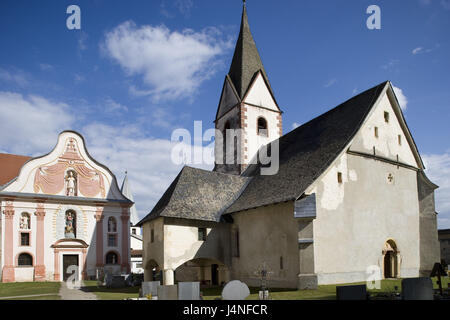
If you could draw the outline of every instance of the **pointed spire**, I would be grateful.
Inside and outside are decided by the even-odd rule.
[[[130,200],[134,202],[134,200],[128,180],[128,175],[126,170],[125,172],[125,176],[122,185],[121,190],[122,194]],[[130,222],[133,226],[139,222],[139,218],[137,212],[135,204],[134,203],[130,209]]]
[[[269,85],[269,89],[272,91],[259,54],[249,27],[245,1],[243,1],[243,8],[241,24],[239,36],[236,45],[231,66],[228,74],[231,79],[240,98],[243,98],[249,86],[251,81],[256,73],[261,70],[266,80]]]

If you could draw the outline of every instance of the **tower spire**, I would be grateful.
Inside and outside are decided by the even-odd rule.
[[[250,30],[250,27],[248,21],[246,6],[246,1],[243,0],[243,7],[240,30],[234,53],[233,58],[228,75],[232,81],[235,88],[240,98],[243,98],[255,74],[260,70],[269,86],[269,90],[272,91],[263,65],[254,40]]]

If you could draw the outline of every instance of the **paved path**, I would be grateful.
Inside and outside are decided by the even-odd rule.
[[[28,295],[14,296],[4,297],[0,297],[0,300],[15,299],[27,298],[32,297],[49,296],[56,296],[59,294],[54,293],[51,293],[47,294],[38,294]]]
[[[68,288],[66,282],[62,282],[59,294],[62,300],[96,300],[98,299],[96,295],[90,292],[83,291],[84,284],[82,282],[81,285],[82,287],[79,289],[74,288],[72,289]]]

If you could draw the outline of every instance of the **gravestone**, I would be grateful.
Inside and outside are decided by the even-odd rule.
[[[246,284],[238,280],[234,280],[229,282],[225,285],[225,286],[222,292],[222,298],[225,300],[244,300],[250,294],[250,290]]]
[[[200,283],[198,282],[179,282],[178,285],[178,299],[181,300],[200,300]]]
[[[402,280],[402,300],[433,300],[433,284],[431,278],[423,277],[417,278],[407,278]]]
[[[336,296],[337,300],[367,300],[367,296],[366,285],[353,285],[349,286],[337,286],[336,289]]]
[[[111,279],[107,285],[108,288],[121,288],[126,287],[126,283],[125,278],[124,276],[116,275],[115,275],[110,278]]]
[[[158,292],[157,291],[158,286],[160,286],[160,281],[150,281],[146,282],[142,282],[141,286],[142,290],[142,296],[145,297],[150,294],[152,296],[157,296]]]
[[[161,285],[157,287],[157,294],[158,300],[178,300],[178,294],[177,285]]]

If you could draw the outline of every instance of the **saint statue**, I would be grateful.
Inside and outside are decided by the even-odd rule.
[[[74,176],[72,171],[69,171],[66,179],[67,183],[67,188],[66,195],[69,196],[75,196],[76,184],[76,180]]]
[[[75,228],[76,218],[75,213],[71,211],[67,211],[66,214],[65,236],[67,238],[75,238]]]
[[[23,214],[20,219],[20,229],[27,229],[31,228],[28,226],[30,226],[29,221],[29,216],[28,216],[25,214]]]

